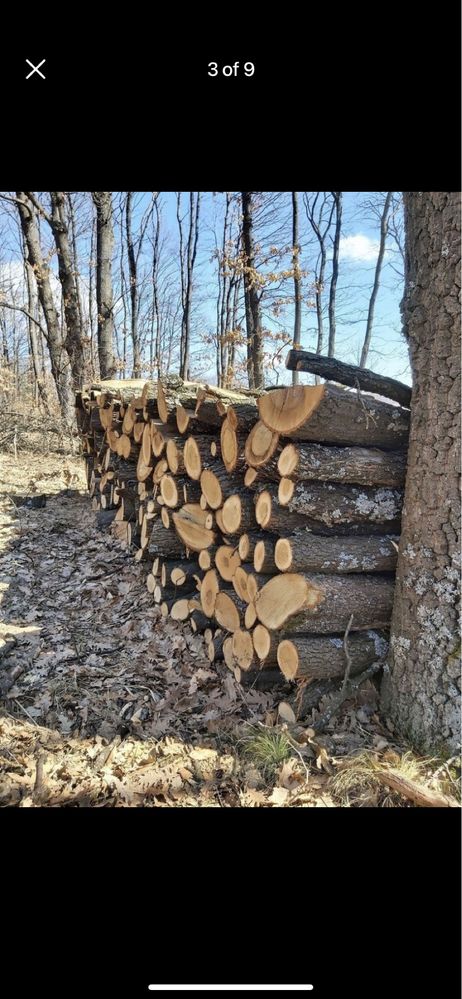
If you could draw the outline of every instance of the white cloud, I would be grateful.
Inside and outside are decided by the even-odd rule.
[[[379,250],[379,242],[363,234],[359,234],[341,237],[340,244],[340,257],[356,262],[376,262]]]

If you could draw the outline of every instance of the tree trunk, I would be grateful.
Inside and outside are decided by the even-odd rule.
[[[301,290],[301,277],[300,258],[301,248],[299,242],[298,203],[298,192],[292,192],[292,220],[293,224],[292,235],[292,261],[293,271],[295,312],[294,317],[294,333],[293,346],[296,351],[300,348],[301,338],[301,307],[302,303]],[[295,368],[292,375],[292,384],[295,385],[299,383],[298,371]]]
[[[131,315],[131,333],[133,352],[133,363],[132,374],[133,378],[140,378],[142,370],[141,350],[138,332],[138,295],[137,264],[132,229],[132,192],[127,192],[126,205],[126,229],[127,251],[129,273],[130,289]]]
[[[388,231],[388,219],[393,192],[388,192],[386,196],[380,223],[380,238],[379,251],[375,270],[374,281],[370,300],[367,320],[365,337],[362,349],[360,361],[360,367],[365,368],[369,351],[372,334],[375,305],[380,283],[381,273],[385,251]]]
[[[333,249],[332,270],[329,301],[329,338],[328,353],[330,358],[335,355],[336,323],[336,291],[339,268],[339,253],[341,232],[342,214],[342,192],[332,192],[335,201],[336,215],[336,223]]]
[[[55,305],[50,282],[50,273],[49,268],[42,255],[39,232],[35,211],[31,202],[24,192],[16,192],[16,196],[19,202],[18,209],[23,235],[27,246],[29,262],[34,271],[40,304],[43,310],[47,331],[51,368],[57,391],[61,412],[65,421],[69,424],[73,422],[74,410],[74,396],[69,375],[69,358],[62,338],[59,318]]]
[[[88,375],[87,361],[81,325],[78,292],[69,238],[69,234],[65,211],[65,192],[50,192],[52,207],[52,212],[50,222],[57,250],[59,279],[61,284],[66,330],[66,349],[70,359],[72,378],[75,389],[81,388]]]
[[[96,293],[98,317],[97,324],[98,351],[100,374],[101,379],[111,379],[115,376],[116,368],[113,350],[113,315],[112,258],[114,238],[112,220],[112,192],[91,192],[96,211],[96,234],[97,254],[96,277]]]
[[[382,708],[395,724],[419,748],[432,751],[440,746],[457,753],[460,747],[460,634],[458,624],[460,533],[460,510],[458,484],[460,441],[460,198],[459,192],[410,192],[404,194],[406,234],[406,285],[402,308],[414,380],[408,467],[392,626],[389,666],[382,685]]]
[[[241,192],[242,197],[243,227],[242,233],[244,257],[244,285],[247,337],[248,371],[250,388],[263,388],[264,384],[263,357],[263,340],[261,324],[260,307],[256,281],[255,256],[253,233],[253,220],[252,215],[253,209],[252,192]]]

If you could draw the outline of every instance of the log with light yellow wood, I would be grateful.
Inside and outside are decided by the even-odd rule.
[[[409,410],[378,400],[373,396],[327,384],[315,386],[297,386],[271,391],[258,400],[260,418],[269,429],[294,440],[311,441],[322,443],[359,445],[397,450],[407,447],[410,419]]]
[[[339,635],[313,636],[294,636],[289,637],[281,636],[277,652],[277,662],[282,672],[287,680],[306,679],[312,680],[342,677],[345,673],[347,665],[343,636]],[[348,654],[351,661],[351,676],[361,672],[374,662],[382,659],[386,656],[388,648],[388,633],[371,630],[349,634],[347,642]]]

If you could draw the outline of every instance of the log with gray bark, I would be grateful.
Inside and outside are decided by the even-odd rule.
[[[286,366],[287,370],[308,372],[334,382],[380,395],[398,402],[401,406],[409,408],[411,404],[412,391],[409,386],[399,381],[358,366],[344,363],[332,357],[328,357],[302,350],[290,350],[287,357]]]

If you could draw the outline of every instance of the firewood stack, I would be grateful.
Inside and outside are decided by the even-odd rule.
[[[343,676],[346,666],[343,637],[352,617],[348,640],[352,674],[360,672],[386,652],[392,604],[409,429],[409,410],[333,384],[274,389],[261,394],[237,393],[171,378],[157,384],[125,381],[105,382],[77,395],[76,406],[93,505],[100,527],[107,527],[148,566],[147,588],[165,616],[189,623],[194,632],[203,632],[210,662],[223,659],[237,678],[264,669],[302,683]]]

